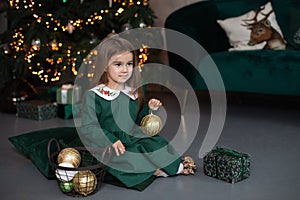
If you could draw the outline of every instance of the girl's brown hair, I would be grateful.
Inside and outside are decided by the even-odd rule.
[[[108,82],[107,71],[106,73],[105,69],[108,65],[108,63],[112,56],[124,53],[125,52],[131,52],[133,55],[134,68],[133,73],[131,77],[127,82],[127,85],[131,87],[133,89],[132,94],[137,94],[138,96],[138,103],[140,107],[141,107],[144,102],[144,96],[142,88],[141,79],[141,75],[138,69],[137,68],[137,57],[136,52],[132,44],[127,40],[118,36],[119,35],[114,35],[112,36],[107,38],[102,41],[99,45],[97,49],[98,49],[97,64],[97,68],[99,67],[101,71],[100,72],[101,75],[99,79],[99,84],[105,84],[105,86]]]

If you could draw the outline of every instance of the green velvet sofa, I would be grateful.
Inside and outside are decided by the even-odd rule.
[[[226,92],[243,92],[282,95],[300,95],[300,41],[296,40],[300,38],[300,4],[299,0],[271,0],[272,6],[275,13],[277,22],[281,29],[287,44],[286,50],[255,50],[227,51],[231,47],[228,38],[225,32],[217,22],[218,19],[226,19],[232,17],[239,16],[268,2],[268,0],[212,0],[197,2],[179,9],[170,14],[167,18],[165,24],[165,28],[174,30],[184,34],[192,38],[200,44],[208,53],[213,60],[217,67],[223,80]],[[183,58],[173,53],[168,52],[169,63],[171,67],[175,69],[185,76],[195,90],[207,90],[207,87],[201,75]],[[168,41],[168,34],[166,34],[167,46],[173,45],[172,41]],[[201,67],[201,59],[198,67]]]

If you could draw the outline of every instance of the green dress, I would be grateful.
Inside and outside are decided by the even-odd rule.
[[[130,188],[138,188],[139,185],[149,185],[154,179],[153,173],[159,168],[169,175],[176,175],[181,159],[179,155],[171,145],[165,139],[158,135],[150,137],[145,136],[138,125],[143,117],[150,111],[147,106],[139,112],[138,104],[135,96],[131,95],[129,86],[122,91],[113,90],[102,84],[86,92],[84,96],[84,102],[80,132],[80,137],[85,145],[100,148],[114,144],[117,140],[121,140],[124,145],[126,150],[124,155],[116,156],[114,152],[109,162],[107,172],[123,186]]]

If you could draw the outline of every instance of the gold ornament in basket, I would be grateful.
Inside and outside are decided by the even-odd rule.
[[[73,184],[73,186],[76,192],[85,196],[86,196],[91,193],[96,189],[97,183],[97,179],[95,174],[90,170],[82,170],[84,171],[79,171],[74,177],[72,182]]]
[[[65,148],[60,151],[58,156],[57,159],[58,164],[64,163],[68,163],[72,164],[74,168],[76,168],[80,165],[81,161],[81,157],[79,151],[74,148]]]
[[[143,117],[141,121],[140,126],[141,128],[144,133],[145,134],[149,136],[154,136],[160,133],[160,132],[162,128],[162,122],[159,116],[156,115],[151,112],[151,113]]]
[[[86,196],[95,193],[102,183],[106,172],[106,166],[110,158],[111,152],[111,147],[107,147],[102,149],[91,148],[85,147],[80,147],[66,148],[61,150],[59,142],[55,138],[51,138],[48,143],[48,156],[49,162],[57,178],[58,185],[63,193],[69,196],[76,196],[74,197]],[[53,148],[51,144],[55,142],[57,151],[51,152]]]

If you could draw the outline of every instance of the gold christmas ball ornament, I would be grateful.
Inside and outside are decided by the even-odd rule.
[[[143,117],[143,118],[140,125],[142,130],[144,133],[145,134],[149,136],[153,136],[159,134],[162,128],[162,122],[159,116],[155,115],[151,113]]]
[[[59,153],[57,159],[58,164],[63,163],[68,163],[72,164],[76,169],[80,164],[81,162],[81,156],[79,152],[79,151],[74,148],[64,148],[66,149],[62,149]]]
[[[92,171],[88,170],[84,170],[82,171],[78,171],[78,172],[74,177],[72,181],[74,189],[76,192],[85,196],[86,196],[91,193],[96,189],[97,184],[97,180],[96,176]]]

